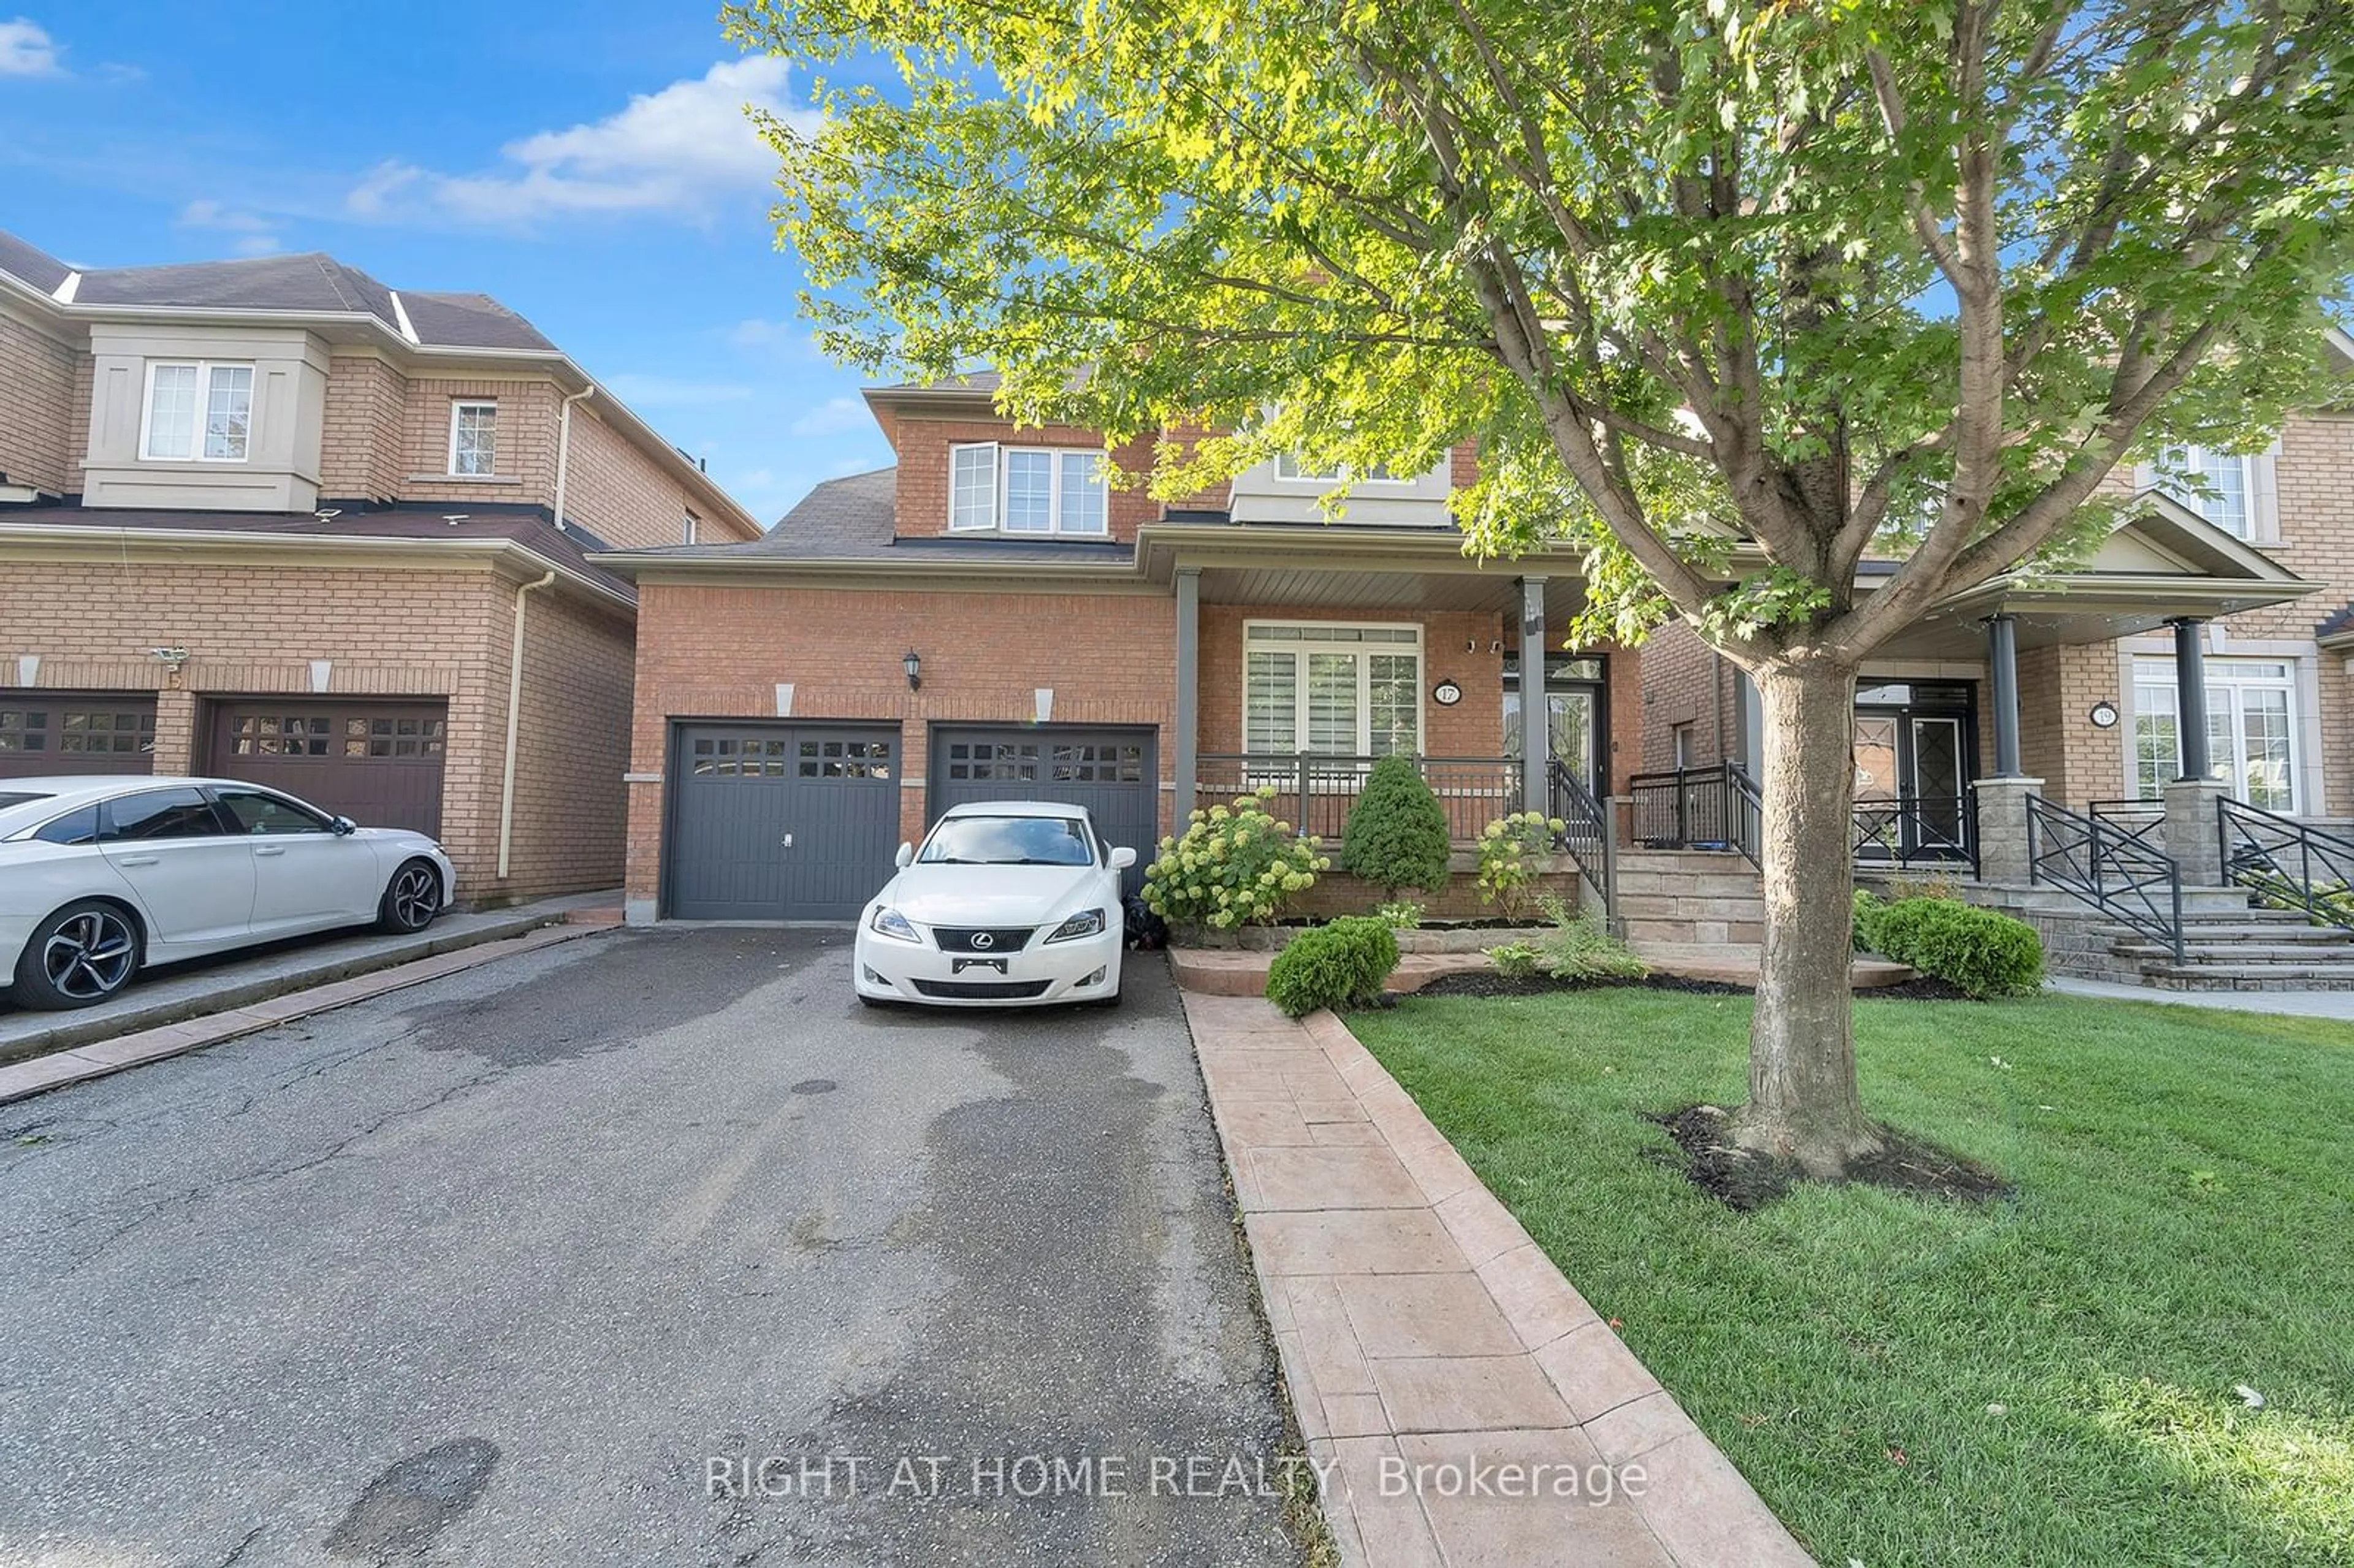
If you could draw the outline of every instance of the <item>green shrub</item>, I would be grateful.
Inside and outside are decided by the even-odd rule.
[[[1341,844],[1341,863],[1351,873],[1383,888],[1392,899],[1402,886],[1432,891],[1444,886],[1448,868],[1450,833],[1443,809],[1411,758],[1393,754],[1375,762],[1346,820]]]
[[[1543,954],[1537,947],[1526,941],[1513,941],[1489,948],[1486,952],[1496,972],[1504,978],[1516,980],[1533,977],[1538,971]]]
[[[1266,996],[1286,1013],[1296,1018],[1322,1008],[1370,1005],[1380,998],[1384,982],[1399,962],[1399,951],[1393,929],[1379,918],[1352,916],[1300,933],[1277,955],[1270,968]]]
[[[1374,911],[1375,916],[1394,929],[1409,930],[1419,927],[1426,913],[1426,906],[1411,900],[1396,899],[1380,904]]]
[[[1477,882],[1482,899],[1509,918],[1521,915],[1539,874],[1539,863],[1566,827],[1562,820],[1533,811],[1521,811],[1487,823],[1479,840]]]
[[[1537,940],[1538,962],[1554,980],[1568,981],[1640,979],[1649,973],[1648,967],[1591,915],[1575,911],[1559,896],[1548,896],[1538,901],[1554,928]]]
[[[1317,874],[1330,868],[1316,837],[1295,835],[1289,823],[1275,820],[1267,806],[1277,791],[1267,786],[1255,795],[1235,798],[1232,805],[1193,810],[1182,838],[1162,837],[1157,858],[1148,866],[1142,895],[1149,907],[1174,925],[1223,930],[1271,921],[1292,896],[1312,885]]]
[[[1858,888],[1852,894],[1852,948],[1860,952],[1878,952],[1877,921],[1880,913],[1887,907],[1886,903],[1868,890]]]
[[[1953,984],[1975,999],[2036,991],[2043,979],[2044,962],[2041,940],[2031,927],[2015,918],[1955,900],[1921,897],[1885,904],[1872,917],[1874,948],[1889,958]]]

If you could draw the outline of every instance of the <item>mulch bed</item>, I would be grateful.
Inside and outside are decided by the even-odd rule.
[[[1728,1114],[1715,1106],[1692,1106],[1669,1114],[1646,1117],[1669,1132],[1681,1157],[1659,1150],[1655,1157],[1685,1175],[1695,1185],[1737,1211],[1751,1211],[1782,1197],[1808,1178],[1791,1161],[1731,1146]],[[1881,1151],[1850,1168],[1845,1179],[1914,1195],[1972,1202],[1990,1202],[2011,1196],[2014,1190],[1995,1172],[1949,1150],[1882,1128]]]
[[[1631,987],[1689,994],[1750,995],[1754,987],[1656,973],[1638,980],[1559,980],[1544,976],[1509,978],[1492,971],[1472,971],[1442,976],[1412,994],[1424,997],[1514,997],[1608,988]],[[1895,985],[1860,989],[1854,993],[1859,1000],[1968,1001],[1967,994],[1947,981],[1922,977]]]

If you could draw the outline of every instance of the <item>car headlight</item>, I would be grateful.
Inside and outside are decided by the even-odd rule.
[[[1050,943],[1078,939],[1099,935],[1106,929],[1107,918],[1105,910],[1098,908],[1084,911],[1068,918],[1055,929],[1045,940]]]
[[[896,909],[885,906],[877,909],[869,923],[870,928],[877,934],[894,939],[910,943],[920,943],[921,938],[911,924]]]

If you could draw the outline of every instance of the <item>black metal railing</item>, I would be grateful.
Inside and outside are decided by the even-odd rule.
[[[1560,757],[1553,757],[1548,765],[1548,816],[1564,821],[1561,842],[1601,898],[1606,924],[1616,918],[1616,840],[1607,809]]]
[[[1978,868],[1977,803],[1974,790],[1956,796],[1912,796],[1857,800],[1852,804],[1852,853],[1857,862],[1906,868],[1920,864],[1950,868],[1966,865],[1975,876]]]
[[[2118,799],[2090,801],[2085,813],[2115,828],[2156,852],[2164,853],[2163,834],[2165,809],[2162,801],[2145,799]]]
[[[2300,909],[2314,922],[2354,930],[2354,841],[2313,828],[2304,822],[2226,797],[2217,800],[2219,841],[2223,874],[2228,882],[2250,888],[2273,906]]]
[[[2027,800],[2031,879],[2071,893],[2132,930],[2167,946],[2179,964],[2184,951],[2180,872],[2177,862],[2111,823],[2070,810],[2041,797],[2030,796]]]
[[[1197,758],[1196,800],[1180,804],[1187,808],[1222,804],[1267,786],[1276,789],[1274,813],[1303,832],[1338,840],[1344,830],[1348,814],[1377,758],[1300,752],[1203,755]],[[1522,764],[1511,758],[1413,758],[1447,814],[1451,838],[1475,840],[1488,822],[1522,808]]]
[[[1756,786],[1738,764],[1728,762],[1709,767],[1633,776],[1628,785],[1634,842],[1649,848],[1732,851],[1740,853],[1755,866],[1758,864],[1763,808]]]

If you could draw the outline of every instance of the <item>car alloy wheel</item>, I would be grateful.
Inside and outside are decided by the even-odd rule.
[[[440,906],[439,878],[431,868],[420,863],[410,863],[398,873],[387,893],[387,900],[396,922],[405,929],[420,929],[431,921]]]
[[[86,909],[65,919],[43,946],[42,970],[56,993],[77,1003],[101,1001],[124,986],[136,964],[136,941],[126,919],[105,909]]]

